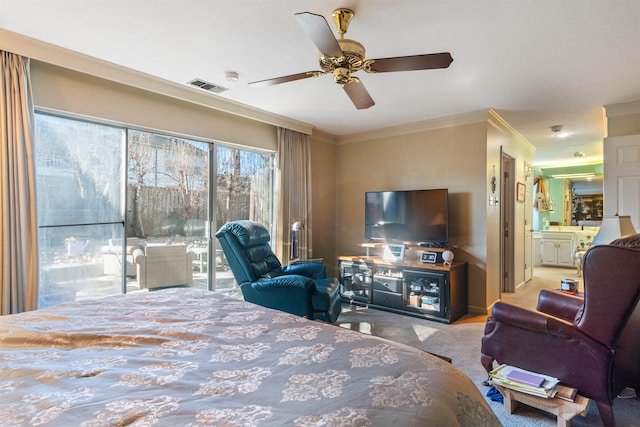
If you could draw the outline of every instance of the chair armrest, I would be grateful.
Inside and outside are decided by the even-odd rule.
[[[318,279],[326,278],[326,267],[324,264],[312,263],[304,263],[302,264],[293,264],[282,268],[289,275],[299,275],[307,277],[315,280]]]
[[[583,308],[584,304],[584,299],[580,297],[561,293],[556,291],[546,290],[541,290],[539,296],[537,310],[555,317],[561,318],[570,322],[573,322],[579,310]]]
[[[267,279],[261,279],[253,283],[252,282],[252,287],[257,290],[264,290],[282,288],[300,288],[309,291],[315,290],[315,284],[314,280],[304,276],[290,274],[292,275],[285,275]]]
[[[137,263],[135,264],[144,264],[145,262],[145,255],[143,250],[141,249],[135,249],[132,254],[135,262]]]
[[[289,262],[289,265],[302,264],[314,263],[318,264],[322,264],[324,263],[324,259],[320,257],[321,258],[309,258],[299,259],[293,260]]]
[[[147,287],[146,268],[146,258],[145,254],[143,250],[138,248],[133,251],[132,257],[133,257],[136,269],[136,277],[139,285],[141,289]]]
[[[185,281],[186,279],[186,284],[190,286],[193,282],[193,262],[196,258],[196,253],[191,250],[187,250],[186,253],[186,267],[185,265],[186,270],[186,274]]]
[[[494,306],[492,312],[492,316],[496,323],[502,323],[513,327],[565,338],[574,338],[583,339],[586,335],[577,329],[574,324],[563,319],[559,318],[543,313],[527,309],[517,306],[501,302],[497,302]]]

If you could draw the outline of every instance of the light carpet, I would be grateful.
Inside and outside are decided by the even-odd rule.
[[[556,416],[524,405],[519,405],[514,414],[506,414],[501,403],[492,401],[485,396],[488,388],[482,384],[487,376],[480,362],[480,345],[483,334],[486,316],[476,315],[467,315],[451,325],[409,316],[363,307],[344,305],[344,309],[338,321],[339,326],[396,341],[451,358],[452,363],[468,375],[484,396],[504,426],[509,427],[531,426],[536,427],[557,426]],[[529,308],[535,309],[539,289],[558,289],[562,278],[578,279],[574,270],[554,268],[537,268],[533,279],[514,293],[503,293],[502,300]],[[640,427],[640,399],[618,399],[613,404],[617,426]],[[574,417],[572,425],[577,427],[602,425],[596,405],[592,402],[586,417]]]

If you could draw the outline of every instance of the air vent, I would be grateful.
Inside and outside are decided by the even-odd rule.
[[[215,93],[221,93],[228,90],[229,89],[212,83],[207,82],[201,79],[197,79],[197,78],[187,83],[189,84],[200,88],[207,91]]]

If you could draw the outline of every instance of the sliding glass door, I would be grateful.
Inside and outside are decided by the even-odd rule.
[[[85,298],[179,286],[188,286],[240,296],[238,287],[214,236],[217,229],[228,221],[246,219],[258,221],[270,228],[273,223],[273,177],[274,153],[255,151],[163,134],[95,123],[40,113],[36,113],[37,190],[40,256],[39,307]]]
[[[209,162],[211,143],[134,130],[128,131],[127,222],[127,239],[140,247],[139,259],[144,262],[144,267],[136,265],[136,272],[131,279],[131,286],[140,289],[153,289],[171,286],[191,286],[208,290],[209,243],[207,224],[209,220],[209,181],[210,171]]]
[[[35,122],[36,148],[36,179],[39,233],[40,269],[38,307],[42,307],[82,298],[123,293],[121,274],[105,274],[109,267],[102,250],[109,240],[122,239],[124,219],[122,206],[123,194],[121,185],[124,167],[125,131],[120,128],[37,113]]]
[[[237,220],[251,220],[259,222],[271,229],[274,222],[273,212],[274,200],[273,190],[274,170],[274,157],[273,153],[245,150],[218,145],[216,151],[216,157],[215,220],[215,228],[212,234],[227,222]],[[216,265],[215,280],[215,290],[233,295],[238,293],[238,288],[217,240],[214,241]]]

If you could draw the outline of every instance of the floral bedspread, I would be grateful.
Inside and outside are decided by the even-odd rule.
[[[300,426],[491,426],[500,424],[471,380],[457,368],[434,356],[413,348],[356,332],[261,307],[216,293],[191,289],[169,289],[78,302],[20,314],[0,317],[0,425],[87,426]]]

